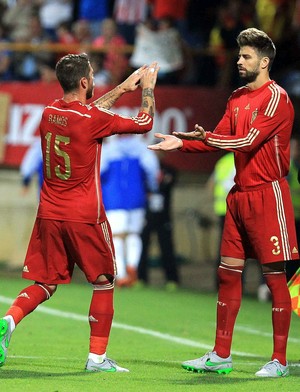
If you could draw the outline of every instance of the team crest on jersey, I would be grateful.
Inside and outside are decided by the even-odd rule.
[[[258,114],[258,109],[256,109],[252,112],[251,123],[252,124],[254,122]]]

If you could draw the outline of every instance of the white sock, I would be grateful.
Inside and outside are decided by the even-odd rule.
[[[136,233],[132,233],[127,235],[126,240],[126,247],[127,261],[127,265],[131,267],[137,268],[138,264],[139,263],[142,250],[142,243],[141,236]]]
[[[88,358],[89,359],[93,360],[93,362],[98,363],[98,364],[103,362],[106,358],[106,351],[104,354],[100,355],[92,353],[89,353]]]
[[[5,316],[2,318],[8,321],[10,321],[11,331],[12,333],[16,327],[13,317],[10,315],[6,315],[8,316]]]

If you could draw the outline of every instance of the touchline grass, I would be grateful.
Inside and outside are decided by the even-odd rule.
[[[254,373],[270,358],[272,346],[271,303],[260,303],[255,299],[244,297],[237,321],[233,344],[233,359],[234,371],[228,375],[190,373],[181,368],[181,362],[201,356],[213,346],[215,330],[215,312],[216,294],[207,294],[185,290],[170,293],[158,288],[116,290],[115,299],[115,315],[108,352],[108,356],[114,359],[122,366],[129,368],[130,373],[90,374],[83,371],[88,351],[89,328],[87,318],[91,289],[88,284],[73,283],[66,286],[60,286],[54,296],[21,322],[14,333],[10,345],[7,362],[0,370],[0,392],[23,391],[56,392],[99,391],[122,392],[141,391],[158,392],[205,391],[218,392],[245,391],[249,392],[268,391],[294,392],[299,390],[300,370],[300,338],[299,333],[300,319],[293,313],[288,350],[291,376],[283,379],[262,379],[255,377]],[[0,281],[0,315],[4,314],[12,300],[27,283],[23,279],[7,278],[2,274]]]

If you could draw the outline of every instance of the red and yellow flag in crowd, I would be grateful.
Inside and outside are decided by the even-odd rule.
[[[291,298],[292,305],[292,309],[299,317],[300,315],[300,266],[298,269],[289,281],[288,286]]]

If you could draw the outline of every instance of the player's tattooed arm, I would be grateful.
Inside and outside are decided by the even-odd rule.
[[[98,107],[106,109],[110,109],[114,104],[120,97],[125,91],[123,92],[120,86],[117,86],[117,87],[107,93],[93,102],[94,105]]]
[[[154,88],[156,84],[157,75],[159,68],[158,64],[154,62],[149,66],[143,66],[134,72],[123,82],[112,90],[107,93],[93,102],[95,106],[106,109],[110,109],[114,104],[124,93],[136,90],[140,84],[142,90],[142,100],[141,107],[140,111],[146,112],[153,117],[155,111],[154,92]]]
[[[128,92],[135,91],[138,87],[145,71],[147,68],[146,64],[135,71],[125,80],[123,82],[107,93],[93,102],[95,106],[106,109],[110,109],[114,104],[123,94]]]
[[[141,108],[140,110],[147,113],[152,117],[154,116],[155,108],[155,102],[153,88],[144,88],[142,94],[142,103]]]
[[[140,81],[140,84],[142,88],[142,98],[140,111],[147,113],[153,118],[155,111],[155,107],[154,90],[157,80],[157,76],[159,69],[157,62],[154,62],[148,66],[144,71],[143,75]]]

